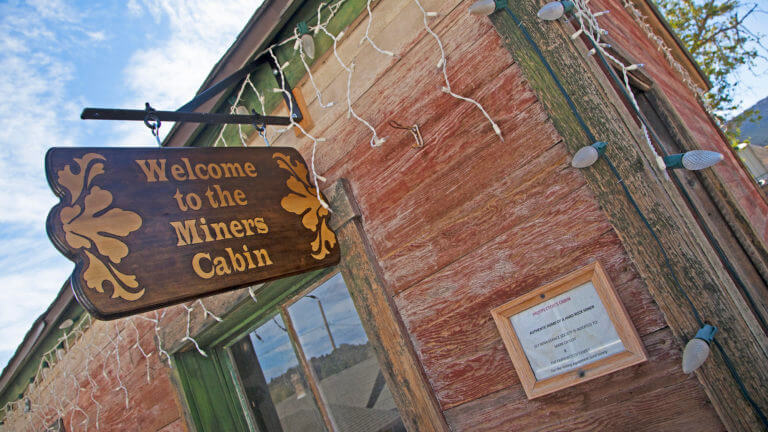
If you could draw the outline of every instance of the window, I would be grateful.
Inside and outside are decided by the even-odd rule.
[[[262,286],[253,301],[247,290],[238,290],[216,296],[221,322],[210,321],[191,334],[208,356],[201,356],[190,343],[184,343],[185,329],[178,327],[164,328],[164,341],[177,341],[171,348],[174,376],[178,382],[185,415],[193,431],[367,431],[398,432],[408,430],[449,430],[438,404],[421,368],[406,331],[378,274],[378,269],[366,241],[359,211],[347,183],[342,178],[325,191],[334,212],[332,227],[343,244],[341,262],[333,269],[325,269],[275,280]]]
[[[214,364],[205,365],[209,360],[193,352],[176,355],[183,381],[191,394],[190,409],[200,430],[253,430],[261,432],[327,431],[350,432],[404,432],[405,428],[343,278],[339,272],[328,276],[305,278],[316,281],[303,291],[301,285],[292,287],[293,294],[280,299],[275,305],[250,316],[251,326],[219,343],[209,356]],[[236,416],[243,418],[239,422],[233,419],[231,424],[221,424],[220,417]],[[285,285],[281,284],[270,291],[279,292]]]
[[[280,306],[279,311],[253,331],[239,339],[231,348],[238,375],[254,420],[261,431],[299,431],[334,430],[346,432],[361,431],[405,431],[402,422],[342,277],[337,273],[326,281]]]

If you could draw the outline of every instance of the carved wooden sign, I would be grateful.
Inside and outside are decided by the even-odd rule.
[[[48,182],[61,201],[50,212],[47,222],[47,232],[54,245],[76,264],[71,280],[76,297],[83,307],[98,319],[112,319],[202,297],[227,290],[336,264],[340,257],[335,235],[329,227],[329,213],[318,200],[316,189],[310,182],[307,166],[299,153],[292,148],[205,148],[169,149],[147,148],[52,148],[46,155],[45,165]]]

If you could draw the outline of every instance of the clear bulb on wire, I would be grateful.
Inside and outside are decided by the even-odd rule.
[[[298,33],[301,37],[299,38],[303,53],[310,59],[313,59],[315,55],[315,45],[314,40],[309,30],[307,23],[303,21],[298,23],[297,28]]]
[[[696,370],[705,362],[709,355],[710,351],[709,345],[712,341],[717,330],[717,328],[706,323],[697,333],[695,337],[688,342],[685,347],[683,352],[682,365],[683,372],[688,374]]]
[[[302,35],[300,39],[301,39],[302,49],[304,53],[309,59],[313,59],[315,55],[315,47],[314,40],[311,34],[307,33]]]
[[[688,170],[699,170],[708,168],[722,161],[724,157],[721,153],[707,150],[693,150],[685,153],[670,155],[663,158],[666,168],[671,169],[684,168]]]
[[[562,1],[555,1],[548,3],[538,10],[537,16],[541,19],[548,21],[553,21],[559,19],[564,16],[564,14],[569,12],[574,9],[574,4],[570,1],[564,0]]]
[[[586,168],[594,164],[605,151],[607,144],[604,142],[598,141],[589,146],[585,146],[578,150],[572,159],[571,164],[574,168],[580,168],[578,169]]]
[[[496,9],[496,4],[495,0],[478,0],[469,7],[469,13],[473,15],[486,16],[492,14]]]

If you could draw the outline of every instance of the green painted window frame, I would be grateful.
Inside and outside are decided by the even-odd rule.
[[[341,273],[362,324],[375,353],[383,375],[407,430],[432,431],[449,431],[447,423],[416,355],[406,329],[398,314],[392,298],[381,278],[381,272],[364,232],[361,214],[346,180],[340,179],[323,192],[333,210],[330,226],[336,234],[341,250],[341,260],[337,266],[273,281],[262,286],[256,295],[256,303],[247,295],[241,295],[221,316],[223,321],[192,335],[208,356],[203,358],[193,347],[172,354],[173,376],[179,386],[184,408],[192,430],[203,431],[238,431],[257,430],[246,410],[245,398],[235,383],[238,379],[235,367],[226,348],[273,316],[280,306],[336,273]]]
[[[190,350],[173,355],[173,365],[177,372],[189,410],[190,417],[198,431],[244,431],[259,430],[246,410],[247,405],[246,398],[238,381],[238,374],[228,349],[232,345],[280,312],[282,305],[311,287],[315,286],[331,275],[340,272],[336,267],[325,269],[275,281],[264,285],[257,295],[258,303],[249,298],[236,305],[230,313],[219,323],[197,336],[208,357],[201,356],[196,350]]]

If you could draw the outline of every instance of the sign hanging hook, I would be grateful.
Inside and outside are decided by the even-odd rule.
[[[270,144],[265,132],[266,130],[266,123],[262,115],[261,115],[254,109],[251,110],[256,119],[253,125],[263,139],[266,147],[270,147]]]
[[[394,120],[389,120],[389,126],[396,129],[408,130],[413,136],[416,142],[411,146],[414,148],[420,148],[424,146],[424,141],[419,128],[418,124],[414,124],[413,126],[405,126],[401,124]]]
[[[155,109],[151,107],[147,101],[145,104],[145,112],[144,123],[151,131],[151,133],[155,138],[157,142],[158,146],[162,147],[161,141],[159,137],[159,131],[161,124],[161,122],[157,114],[155,114]]]

